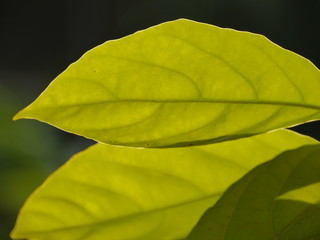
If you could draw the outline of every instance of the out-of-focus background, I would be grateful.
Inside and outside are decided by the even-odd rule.
[[[9,239],[8,235],[14,224],[19,209],[29,194],[53,171],[62,164],[73,154],[91,145],[92,141],[66,133],[37,121],[27,120],[11,121],[14,114],[34,100],[57,75],[89,49],[108,40],[118,38],[159,23],[180,18],[187,18],[216,25],[263,34],[276,43],[309,59],[320,68],[320,0],[130,0],[63,0],[47,1],[33,0],[23,1],[1,0],[0,5],[0,239],[5,240]],[[320,140],[320,122],[313,122],[294,129]]]

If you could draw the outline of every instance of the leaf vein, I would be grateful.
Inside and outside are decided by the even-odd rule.
[[[170,68],[165,66],[154,63],[142,61],[134,59],[126,58],[128,57],[117,56],[106,54],[94,54],[97,56],[101,56],[119,59],[120,60],[132,62],[145,65],[148,66],[159,68],[170,72],[175,73],[182,76],[192,84],[194,88],[197,93],[198,98],[200,99],[202,98],[202,94],[201,91],[196,83],[193,78],[182,72],[175,69]]]
[[[167,34],[163,34],[163,36],[179,40],[197,49],[218,60],[228,67],[230,69],[244,80],[250,87],[251,88],[256,99],[259,99],[259,95],[257,90],[253,83],[251,82],[249,78],[248,78],[242,73],[233,66],[226,60],[222,57],[207,50],[185,39],[180,37],[174,36]]]
[[[262,49],[262,48],[255,44],[251,42],[247,41],[250,45],[254,47],[269,59],[270,62],[273,63],[290,83],[294,88],[298,94],[302,102],[305,102],[305,99],[302,93],[297,85],[287,74],[280,64],[271,58],[269,54]]]

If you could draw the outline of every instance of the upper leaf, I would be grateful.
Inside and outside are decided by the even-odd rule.
[[[187,239],[192,240],[237,240],[241,239],[252,240],[316,240],[320,239],[320,148],[320,144],[310,146],[304,146],[300,148],[282,153],[273,160],[261,165],[254,169],[225,192],[225,193],[217,203],[205,213]]]
[[[54,80],[35,102],[16,115],[14,119],[23,118],[34,118],[70,132],[110,144],[148,147],[181,146],[222,141],[260,133],[320,118],[320,71],[309,61],[274,44],[264,37],[251,33],[219,28],[214,26],[182,19],[156,26],[118,40],[107,42],[86,53],[83,57]]]
[[[214,204],[229,186],[257,165],[271,159],[283,151],[316,142],[311,139],[286,130],[281,130],[248,138],[216,144],[186,148],[154,149],[141,149],[117,147],[103,144],[97,144],[76,155],[66,164],[50,177],[46,181],[26,202],[19,215],[12,237],[16,239],[41,240],[106,240],[142,239],[149,240],[180,239],[188,234],[206,209]]]

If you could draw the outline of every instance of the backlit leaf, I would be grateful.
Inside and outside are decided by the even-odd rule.
[[[313,196],[319,200],[320,166],[320,144],[310,146],[306,146],[290,151],[285,152],[271,161],[259,166],[250,172],[229,189],[226,192],[216,204],[206,212],[191,233],[188,240],[237,240],[241,239],[252,240],[316,240],[320,239],[320,205],[316,202],[310,203],[310,197]],[[287,193],[286,199],[278,199],[283,193]],[[291,192],[294,196],[287,194]]]
[[[310,185],[297,189],[295,189],[284,194],[278,197],[278,199],[286,199],[300,201],[306,202],[312,204],[320,204],[320,182],[318,183],[310,184]]]
[[[37,100],[14,117],[16,118],[33,118],[50,124],[67,131],[109,144],[146,147],[181,146],[223,141],[252,135],[320,118],[320,72],[311,62],[274,44],[261,35],[220,28],[183,19],[165,23],[114,41],[109,41],[86,53],[83,57],[55,79]]]
[[[206,209],[214,204],[228,187],[257,165],[274,157],[282,151],[317,142],[311,139],[286,130],[280,130],[274,132],[217,144],[182,148],[154,149],[139,149],[118,147],[102,144],[97,144],[76,155],[50,177],[26,202],[20,213],[12,235],[13,239],[44,240],[96,240],[107,239],[118,240],[131,239],[148,240],[179,239],[186,237]]]

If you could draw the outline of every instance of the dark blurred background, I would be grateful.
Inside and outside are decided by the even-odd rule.
[[[87,147],[94,142],[66,133],[52,127],[32,120],[11,121],[12,115],[33,101],[57,75],[89,49],[108,40],[118,38],[159,23],[180,18],[187,18],[216,25],[263,34],[276,43],[309,59],[319,68],[320,64],[320,0],[130,0],[64,0],[47,1],[23,0],[11,1],[1,0],[0,5],[0,239],[4,240],[9,239],[8,234],[13,226],[18,210],[29,194],[53,171],[75,153]],[[320,139],[320,122],[313,122],[294,129],[300,132]]]

